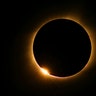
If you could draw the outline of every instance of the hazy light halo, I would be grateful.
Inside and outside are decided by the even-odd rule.
[[[59,17],[61,16],[54,18],[55,17],[47,19],[40,25],[38,27],[34,33],[33,36],[32,45],[32,49],[31,47],[32,51],[32,57],[36,66],[38,67],[38,70],[41,70],[41,68],[37,62],[34,55],[33,48],[34,41],[35,37],[42,26],[43,26],[49,22],[57,19],[66,19],[71,20],[77,23],[82,26],[87,33],[91,42],[91,53],[88,61],[84,68],[80,71],[73,75],[65,77],[53,76],[55,75],[47,74],[50,76],[48,77],[57,78],[63,79],[66,78],[76,77],[78,75],[79,77],[79,74],[83,72],[90,64],[92,60],[92,58],[94,54],[94,47],[93,49],[94,44],[94,40],[91,38],[93,37],[90,30],[89,30],[86,25],[86,28],[84,24],[83,26],[83,24],[80,20],[74,19],[76,18],[72,16],[72,19],[71,16]],[[48,70],[50,70],[49,68]]]

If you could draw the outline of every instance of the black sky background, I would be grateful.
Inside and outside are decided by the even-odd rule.
[[[7,38],[6,39],[6,44],[7,48],[5,52],[7,51],[9,53],[5,56],[8,58],[4,61],[7,61],[7,63],[6,63],[3,71],[4,75],[4,81],[3,85],[4,93],[11,94],[14,96],[24,96],[22,95],[29,96],[42,96],[40,95],[47,96],[58,96],[63,95],[67,96],[72,95],[76,95],[91,94],[90,96],[93,94],[96,94],[96,69],[96,60],[91,62],[93,62],[93,65],[90,70],[86,71],[85,74],[83,74],[82,78],[76,77],[78,78],[71,80],[73,81],[67,80],[69,81],[66,80],[63,82],[52,80],[51,81],[46,79],[47,78],[42,79],[37,75],[40,75],[33,70],[33,73],[29,73],[31,72],[30,69],[28,70],[26,63],[30,63],[29,59],[25,53],[27,48],[25,45],[27,46],[29,42],[28,38],[30,38],[30,34],[32,33],[34,29],[38,24],[40,22],[42,22],[42,20],[52,16],[52,15],[56,16],[54,15],[63,14],[70,13],[75,14],[73,13],[79,14],[80,12],[81,19],[84,20],[85,24],[88,24],[92,30],[96,30],[96,12],[94,4],[94,2],[90,1],[92,2],[81,0],[83,1],[73,1],[53,2],[55,3],[50,2],[50,3],[46,1],[42,3],[37,1],[38,2],[33,2],[33,0],[30,4],[25,2],[24,3],[26,4],[14,3],[6,8],[7,12],[6,14],[7,16],[8,22],[5,24],[9,26],[7,33],[6,31],[5,33]],[[94,31],[95,41],[96,39],[96,31]],[[93,57],[96,58],[96,56]]]

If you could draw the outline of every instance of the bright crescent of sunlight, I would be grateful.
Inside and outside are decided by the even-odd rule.
[[[41,68],[42,73],[46,75],[49,75],[49,73],[47,69],[43,68]]]

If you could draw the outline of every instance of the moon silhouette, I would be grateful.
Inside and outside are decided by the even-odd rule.
[[[81,25],[76,22],[72,20],[66,19],[56,19],[49,22],[48,22],[40,28],[35,37],[33,43],[33,53],[37,63],[40,67],[44,67],[48,69],[51,75],[57,76],[60,77],[64,77],[71,76],[79,72],[86,66],[88,61],[90,57],[91,51],[91,42],[89,37],[86,31]]]

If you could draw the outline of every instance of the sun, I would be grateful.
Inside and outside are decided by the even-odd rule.
[[[49,73],[47,69],[43,68],[41,68],[41,72],[46,75],[49,75]]]

